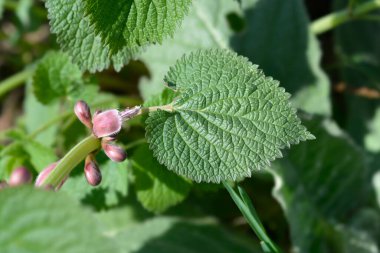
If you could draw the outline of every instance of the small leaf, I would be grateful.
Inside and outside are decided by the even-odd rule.
[[[145,208],[150,211],[159,213],[164,211],[170,207],[177,204],[185,199],[189,192],[192,184],[183,178],[168,170],[163,166],[159,164],[148,147],[148,145],[142,145],[135,153],[132,157],[135,177],[135,187],[138,199]]]
[[[173,110],[165,111],[159,110],[150,114],[146,122],[147,126],[147,136],[152,150],[158,161],[177,173],[197,181],[218,182],[222,180],[234,180],[238,178],[250,176],[253,170],[263,168],[276,158],[281,157],[281,149],[291,144],[314,138],[301,124],[289,102],[289,95],[283,89],[278,87],[279,83],[271,78],[265,76],[262,71],[250,63],[247,59],[227,50],[206,50],[193,53],[181,59],[170,70],[166,77],[167,84],[180,94],[171,106]]]
[[[3,11],[5,0],[0,0],[0,19],[1,19],[3,15]]]
[[[100,226],[90,212],[79,207],[77,203],[62,193],[43,191],[34,189],[27,187],[17,188],[3,189],[0,195],[0,206],[1,228],[3,232],[0,237],[0,248],[1,252],[57,252],[61,253],[82,252],[119,252],[115,246],[115,242],[101,233]]]
[[[101,35],[105,44],[109,46],[111,52],[117,52],[125,46],[129,48],[153,43],[161,43],[165,37],[172,36],[176,28],[185,15],[192,0],[154,0],[128,1],[110,0],[106,1],[98,0],[84,0],[85,4],[85,10],[95,28],[96,32]]]
[[[47,104],[58,98],[62,97],[68,94],[72,88],[81,84],[82,80],[81,81],[82,74],[80,70],[77,65],[71,63],[70,58],[66,54],[59,52],[48,52],[41,60],[38,64],[35,71],[33,78],[33,90],[36,97],[42,104]]]
[[[55,154],[54,150],[50,148],[45,146],[37,141],[25,140],[23,145],[26,151],[30,156],[30,162],[34,167],[38,173],[39,172],[42,171],[45,167],[52,163],[57,161],[58,158]]]

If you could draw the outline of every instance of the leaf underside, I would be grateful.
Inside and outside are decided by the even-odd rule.
[[[254,169],[260,169],[266,166],[276,158],[281,157],[280,149],[295,143],[313,138],[297,117],[296,110],[292,108],[288,100],[290,96],[284,89],[279,87],[279,82],[265,76],[263,72],[245,58],[227,50],[202,50],[181,58],[170,70],[165,79],[169,87],[177,91],[179,95],[173,104],[173,112],[159,110],[150,114],[147,120],[147,137],[151,148],[158,161],[177,173],[197,181],[216,182],[223,180],[234,180],[245,177],[249,177]]]

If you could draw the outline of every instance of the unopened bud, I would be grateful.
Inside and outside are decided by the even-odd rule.
[[[111,144],[106,142],[102,142],[102,147],[105,153],[111,160],[116,162],[120,162],[124,161],[127,157],[127,155],[125,151],[120,147],[116,145]]]
[[[136,106],[132,108],[128,108],[121,112],[120,115],[124,120],[129,119],[135,116],[140,113],[141,109],[141,106]]]
[[[9,186],[7,182],[3,180],[0,180],[0,190],[8,187]]]
[[[12,171],[9,181],[9,185],[12,186],[16,186],[29,183],[32,181],[32,175],[29,170],[24,167],[19,167]]]
[[[75,104],[74,111],[79,120],[86,126],[91,129],[92,127],[91,116],[90,109],[86,102],[82,101],[79,101]]]
[[[86,179],[89,184],[93,186],[96,186],[100,184],[102,179],[101,171],[100,171],[98,166],[92,154],[91,154],[86,157],[84,170]]]
[[[50,173],[54,170],[58,163],[59,162],[56,162],[49,165],[43,170],[40,173],[37,178],[35,182],[35,186],[38,187],[40,187],[46,179]],[[66,180],[68,178],[66,177],[57,187],[56,189],[60,189]],[[46,188],[49,188],[49,186],[46,186]]]
[[[110,109],[112,110],[107,110],[94,115],[92,122],[93,124],[93,132],[96,137],[101,138],[103,137],[116,135],[121,130],[122,124],[122,118],[119,114],[119,111],[115,109]]]

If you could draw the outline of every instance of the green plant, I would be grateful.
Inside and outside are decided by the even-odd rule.
[[[259,0],[193,0],[91,1],[87,0],[45,1],[43,5],[27,0],[17,3],[0,0],[0,6],[5,8],[4,24],[16,30],[14,37],[5,28],[0,35],[6,44],[24,53],[16,58],[6,54],[0,62],[10,68],[26,68],[0,82],[0,96],[17,93],[17,88],[25,83],[24,114],[13,127],[1,132],[0,171],[0,230],[0,250],[6,252],[182,252],[288,252],[290,245],[302,252],[376,252],[380,246],[380,213],[375,194],[379,194],[376,172],[379,147],[375,142],[378,134],[377,113],[372,120],[370,132],[365,125],[377,106],[361,96],[376,96],[380,75],[378,35],[373,32],[378,28],[380,0],[362,1],[335,0],[335,11],[310,23],[303,1]],[[320,65],[321,51],[315,36],[333,29],[335,33],[337,66],[331,66],[327,74]],[[348,109],[343,113],[339,113],[336,99],[330,93],[330,82],[337,68],[342,74],[343,89],[353,92],[346,95]],[[258,244],[253,237],[239,238],[245,231],[226,232],[219,224],[223,224],[231,230],[235,221],[241,214],[258,239]],[[41,37],[48,17],[51,34],[57,42],[46,40],[33,42],[33,32]],[[283,213],[288,223],[281,228],[273,224]],[[353,32],[363,33],[369,39],[362,41],[351,36]],[[29,183],[32,175],[37,176],[34,188],[20,185]],[[368,89],[348,88],[367,81]],[[258,198],[257,212],[250,198],[253,194]],[[129,89],[138,81],[139,91]],[[290,243],[284,232],[288,228],[290,232]],[[258,196],[261,189],[266,189],[262,198]],[[272,214],[266,217],[264,210],[271,210]]]

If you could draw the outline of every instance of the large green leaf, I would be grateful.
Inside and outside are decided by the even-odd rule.
[[[304,124],[316,135],[316,140],[307,144],[303,143],[291,149],[285,158],[276,163],[274,169],[276,185],[274,194],[283,207],[290,226],[291,236],[294,247],[299,248],[300,252],[348,252],[346,248],[354,242],[351,238],[361,241],[360,234],[366,234],[366,231],[357,231],[348,224],[358,215],[358,210],[368,204],[368,199],[370,195],[369,172],[367,161],[362,151],[355,146],[335,125],[327,121],[309,120]]]
[[[308,28],[309,24],[307,13],[302,0],[291,0],[287,1],[279,0],[245,0],[243,4],[246,20],[246,27],[245,31],[235,36],[232,41],[233,48],[240,54],[246,56],[253,62],[261,67],[267,75],[269,75],[280,81],[282,86],[294,96],[293,101],[294,105],[307,111],[313,113],[330,114],[329,87],[329,81],[319,65],[320,63],[321,54],[318,43],[314,35],[312,35]]]
[[[89,15],[91,23],[95,26],[96,31],[100,34],[105,44],[110,47],[111,52],[116,52],[123,49],[126,45],[128,48],[153,43],[161,43],[164,38],[173,35],[176,28],[182,20],[187,12],[191,0],[152,0],[130,1],[110,0],[106,1],[98,0],[82,0],[85,2],[86,12]]]
[[[232,252],[236,253],[261,252],[257,245],[249,242],[240,236],[227,232],[211,220],[202,220],[188,221],[174,218],[164,217],[152,219],[138,225],[131,227],[122,232],[119,232],[115,237],[120,243],[125,253],[179,253],[183,252],[190,253],[223,253]]]
[[[148,145],[142,145],[134,154],[132,158],[133,162],[135,181],[134,185],[136,190],[138,199],[146,209],[155,212],[162,212],[172,206],[177,204],[185,199],[189,192],[192,184],[183,178],[168,170],[163,166],[153,157],[153,153],[149,150]]]
[[[141,93],[144,98],[148,98],[152,95],[159,94],[163,87],[163,78],[171,66],[184,54],[201,48],[205,49],[219,47],[224,48],[228,47],[229,42],[229,38],[232,34],[226,19],[227,14],[233,12],[238,12],[239,8],[238,4],[232,1],[218,0],[198,0],[193,2],[189,13],[185,18],[180,28],[175,33],[173,38],[164,40],[162,45],[153,45],[147,48],[146,52],[142,54],[141,58],[147,66],[150,72],[150,78],[141,80],[140,87]]]
[[[107,68],[111,65],[117,70],[120,70],[123,65],[126,64],[137,51],[137,47],[128,47],[127,45],[116,51],[112,51],[110,47],[99,34],[97,34],[93,25],[91,25],[89,16],[85,15],[86,8],[84,0],[68,0],[64,1],[46,0],[46,6],[48,10],[48,17],[50,21],[51,31],[57,35],[57,40],[63,51],[66,51],[71,57],[74,62],[78,63],[82,70],[88,70],[91,72],[100,71]]]
[[[1,228],[0,239],[0,251],[10,253],[33,253],[54,252],[58,253],[87,252],[120,252],[114,247],[115,243],[110,239],[101,234],[101,230],[97,221],[90,212],[81,208],[76,202],[61,193],[51,192],[24,187],[20,188],[2,189],[0,196],[0,224]]]
[[[251,175],[252,170],[263,168],[276,158],[281,156],[280,149],[303,140],[314,138],[301,124],[288,100],[289,96],[283,89],[278,87],[279,83],[271,78],[265,76],[262,71],[250,63],[247,59],[227,50],[203,50],[191,54],[180,59],[167,75],[166,80],[169,86],[178,92],[179,96],[165,109],[150,113],[147,123],[147,136],[150,146],[159,162],[164,164],[171,170],[197,181],[218,182],[222,180],[233,180]]]
[[[82,83],[82,74],[78,66],[72,63],[71,63],[70,59],[67,54],[61,52],[57,52],[51,51],[46,54],[37,65],[36,69],[33,76],[33,82],[32,82],[34,94],[39,101],[44,104],[47,104],[70,93],[71,89],[72,90],[78,89],[75,87],[78,86]]]

